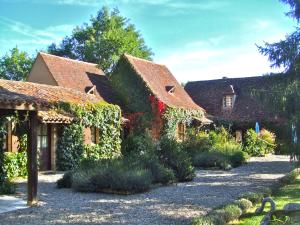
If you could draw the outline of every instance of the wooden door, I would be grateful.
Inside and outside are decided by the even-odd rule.
[[[49,136],[49,129],[47,124],[42,124],[41,122],[38,126],[37,133],[37,148],[39,155],[39,170],[43,171],[52,169],[51,168],[51,162],[50,157],[51,157],[50,153]]]

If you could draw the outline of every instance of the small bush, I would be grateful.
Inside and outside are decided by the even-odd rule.
[[[261,203],[262,199],[263,201],[264,195],[261,193],[247,192],[243,194],[242,193],[241,198],[244,198],[250,201],[254,204]]]
[[[5,181],[3,181],[5,182],[1,184],[3,185],[0,185],[0,194],[14,194],[16,189],[16,188],[15,184],[7,180]]]
[[[197,218],[192,221],[191,225],[225,225],[226,223],[222,217],[220,217],[220,213],[223,216],[224,212],[225,211],[219,211],[219,213],[214,213],[216,212],[207,215],[201,216]]]
[[[62,178],[57,181],[57,187],[60,188],[71,188],[72,186],[72,178],[73,174],[72,171],[69,171],[65,173]]]
[[[133,193],[145,191],[149,189],[152,182],[152,178],[151,173],[147,170],[138,168],[134,166],[128,165],[123,160],[119,159],[115,159],[113,160],[101,160],[88,169],[84,168],[85,169],[80,168],[74,173],[73,178],[73,186],[75,190],[82,191],[105,192],[105,191]]]
[[[194,221],[190,224],[193,225],[214,225],[214,223],[210,217],[208,216],[201,216],[193,220]]]
[[[208,151],[212,148],[212,144],[208,133],[202,131],[198,132],[197,132],[193,129],[189,129],[186,136],[185,140],[183,143],[183,147],[184,149],[190,156],[192,158],[196,155],[200,153],[202,153]]]
[[[196,155],[193,160],[193,165],[197,167],[202,167],[206,168],[217,167],[221,169],[224,169],[231,168],[229,156],[228,158],[224,153],[217,151],[211,151],[209,152],[205,152],[201,154]]]
[[[160,141],[160,149],[158,152],[160,156],[160,160],[162,161],[164,165],[172,169],[175,173],[177,180],[181,182],[188,181],[192,181],[195,176],[195,170],[193,166],[190,158],[187,153],[183,151],[181,144],[179,143],[174,139],[170,139],[166,137],[163,137]]]
[[[245,152],[241,151],[237,151],[233,153],[232,154],[230,158],[231,164],[233,167],[237,167],[242,165],[246,163],[249,158],[248,154]]]
[[[26,151],[21,151],[23,152],[5,152],[4,157],[4,170],[6,171],[7,177],[8,179],[12,179],[18,177],[26,177],[27,175],[27,155]]]
[[[175,175],[172,169],[166,167],[161,163],[156,155],[148,153],[135,159],[138,164],[140,168],[143,168],[151,172],[152,176],[152,183],[157,183],[166,184],[173,183],[176,179]]]
[[[275,141],[276,135],[271,132],[267,130],[263,129],[262,129],[260,133],[258,135],[253,129],[249,129],[246,133],[245,137],[244,150],[245,151],[251,156],[263,156],[270,153],[274,153],[276,146]]]
[[[238,219],[242,214],[242,210],[236,205],[232,204],[228,204],[230,205],[227,205],[223,208],[224,212],[224,219],[227,223],[234,220]]]
[[[237,199],[234,203],[242,210],[242,213],[246,213],[247,211],[253,207],[253,206],[252,202],[246,199],[242,198],[238,200]]]
[[[299,175],[300,174],[300,170],[298,169],[296,169],[292,171],[285,175],[284,177],[280,178],[279,182],[283,185],[285,185],[293,183]]]
[[[246,162],[248,158],[247,154],[239,150],[231,152],[223,152],[215,150],[211,151],[196,155],[193,159],[193,165],[197,167],[202,167],[206,168],[217,167],[221,169],[231,169],[232,167],[236,167],[240,166]]]
[[[273,190],[271,188],[265,187],[261,190],[261,194],[262,193],[264,197],[270,197],[272,194]]]
[[[146,152],[153,151],[156,149],[151,137],[150,136],[150,135],[146,133],[144,134],[138,134],[132,133],[122,142],[122,146],[121,151],[123,155],[130,155],[134,154],[141,155],[145,154]]]
[[[197,133],[192,131],[187,140],[183,144],[184,149],[191,157],[193,166],[200,167],[208,168],[213,167],[217,167],[221,169],[230,169],[233,167],[237,167],[245,163],[248,158],[247,154],[242,151],[242,145],[236,141],[228,131],[223,127],[222,127],[208,133],[202,132]]]

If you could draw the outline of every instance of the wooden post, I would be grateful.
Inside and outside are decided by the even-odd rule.
[[[28,162],[27,166],[28,172],[28,184],[27,182],[28,188],[28,199],[27,203],[31,206],[37,204],[37,190],[38,178],[37,157],[37,113],[34,111],[30,111],[29,114],[29,129],[28,142],[27,146],[28,146],[27,152]]]

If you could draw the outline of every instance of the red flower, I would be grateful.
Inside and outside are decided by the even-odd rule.
[[[166,106],[162,101],[158,100],[157,106],[158,104],[158,109],[161,115],[165,110],[166,108]]]

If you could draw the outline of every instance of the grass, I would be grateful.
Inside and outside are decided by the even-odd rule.
[[[285,204],[293,202],[296,203],[296,202],[300,203],[300,176],[298,176],[296,180],[290,184],[289,184],[278,190],[278,192],[272,197],[273,199],[276,203],[276,208],[277,210],[281,210]],[[260,222],[264,216],[269,210],[269,205],[265,208],[264,213],[260,215],[255,215],[254,212],[258,205],[257,206],[253,208],[238,221],[236,221],[229,224],[234,225],[251,225],[260,224]]]

